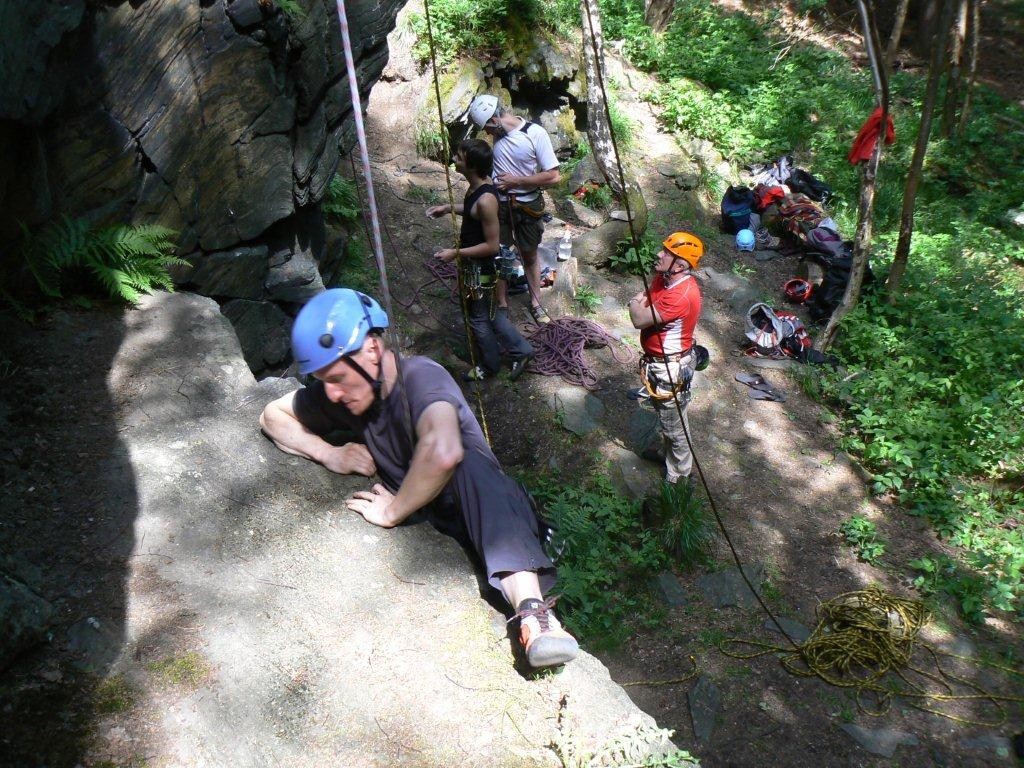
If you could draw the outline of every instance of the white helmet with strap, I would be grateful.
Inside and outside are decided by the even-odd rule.
[[[482,128],[497,110],[498,104],[498,99],[492,95],[483,94],[476,97],[472,102],[469,109],[469,116],[472,121],[478,128]]]

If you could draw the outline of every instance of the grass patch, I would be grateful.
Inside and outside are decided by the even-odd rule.
[[[97,714],[106,715],[122,713],[133,708],[136,697],[136,692],[121,675],[115,675],[101,681],[94,692],[94,707]]]
[[[577,289],[573,298],[573,302],[581,315],[589,315],[594,314],[601,305],[602,301],[601,296],[589,286],[585,285],[581,285]]]
[[[164,682],[168,684],[192,688],[198,687],[211,673],[209,665],[199,653],[190,651],[178,656],[170,656],[147,664],[146,668]]]

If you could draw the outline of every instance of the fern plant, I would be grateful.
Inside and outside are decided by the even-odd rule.
[[[95,228],[85,221],[64,216],[34,233],[23,227],[24,237],[19,259],[44,295],[51,298],[62,298],[66,275],[79,271],[87,272],[111,297],[135,304],[145,294],[157,288],[173,291],[173,282],[168,272],[170,266],[187,264],[174,255],[176,232],[158,225],[118,225]],[[5,286],[4,296],[17,304]]]
[[[358,194],[355,182],[336,174],[331,181],[323,201],[322,208],[324,215],[329,219],[348,224],[355,222],[360,213]]]

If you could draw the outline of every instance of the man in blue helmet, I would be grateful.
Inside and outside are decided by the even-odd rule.
[[[292,327],[292,347],[301,374],[312,374],[314,382],[267,405],[259,419],[264,432],[285,452],[317,461],[331,471],[346,474],[379,475],[382,482],[345,500],[346,506],[377,526],[393,527],[436,500],[453,501],[460,510],[466,534],[485,567],[489,583],[500,591],[515,609],[527,662],[535,668],[562,664],[574,658],[579,650],[575,639],[562,628],[541,591],[554,585],[555,570],[540,543],[539,522],[524,488],[504,474],[457,384],[442,366],[424,356],[401,360],[383,344],[382,331],[389,326],[388,316],[373,298],[351,289],[331,289],[305,304]],[[341,429],[357,434],[360,441],[336,446],[324,439]]]

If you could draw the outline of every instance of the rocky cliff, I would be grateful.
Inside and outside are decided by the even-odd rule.
[[[180,251],[194,266],[175,277],[200,292],[223,299],[300,301],[323,288],[315,263],[323,246],[318,203],[338,165],[340,154],[353,144],[352,108],[334,0],[292,0],[287,14],[272,0],[11,0],[1,6],[3,88],[0,97],[0,242],[14,240],[22,223],[32,226],[60,216],[161,223],[180,232]],[[358,79],[364,100],[387,62],[386,40],[402,1],[349,0],[347,10]]]

